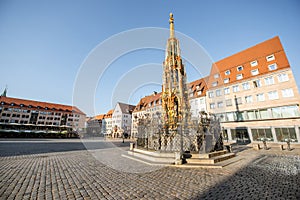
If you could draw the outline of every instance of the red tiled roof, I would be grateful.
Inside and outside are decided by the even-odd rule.
[[[104,118],[112,118],[112,115],[114,110],[112,109],[113,110],[109,110],[104,116]]]
[[[31,100],[19,99],[20,98],[5,97],[1,96],[0,98],[0,102],[3,102],[7,104],[12,104],[12,103],[16,105],[30,106],[34,108],[40,107],[38,108],[43,109],[45,109],[46,108],[50,110],[54,109],[57,110],[65,111],[70,112],[74,112],[76,113],[86,115],[81,110],[74,106],[65,105],[61,104],[57,104],[53,103],[43,102]]]
[[[208,83],[208,88],[211,89],[214,82],[218,82],[218,86],[224,85],[223,80],[229,77],[229,84],[236,82],[243,81],[248,78],[255,77],[251,75],[251,70],[258,69],[259,71],[259,75],[265,74],[270,72],[268,68],[269,65],[275,63],[277,64],[277,69],[274,71],[290,67],[289,63],[286,56],[279,38],[278,36],[270,39],[240,52],[223,59],[213,64],[209,78]],[[267,62],[266,57],[273,54],[275,56],[275,60]],[[236,77],[239,73],[243,75],[243,79],[237,81]],[[253,67],[249,63],[256,60],[258,63],[258,65]],[[237,66],[243,66],[243,70],[237,71]],[[230,70],[230,75],[225,75],[226,70]],[[214,77],[215,74],[219,74],[219,78]]]
[[[189,84],[189,89],[191,89],[190,93],[191,92],[193,93],[193,97],[189,97],[191,98],[195,98],[205,96],[206,94],[207,87],[208,77],[204,77],[206,78],[202,78],[194,81],[190,83]],[[202,92],[199,92],[200,91]]]
[[[112,112],[115,110],[112,109],[108,111],[106,115],[110,115],[114,113]]]
[[[160,99],[161,99],[161,93],[162,95],[161,91],[160,93],[153,94],[148,96],[143,97],[139,102],[135,108],[134,111],[138,111],[143,110],[147,107],[149,107],[150,102],[151,104],[151,108],[154,104],[155,101],[155,104],[158,104]]]
[[[101,114],[96,116],[92,119],[100,120],[104,119],[105,115],[106,114]]]

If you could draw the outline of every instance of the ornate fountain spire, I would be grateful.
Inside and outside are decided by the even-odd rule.
[[[173,13],[170,13],[169,23],[170,25],[170,38],[174,38],[174,22]]]
[[[170,37],[167,42],[166,49],[165,59],[163,63],[163,70],[162,102],[164,123],[166,128],[170,132],[174,132],[177,128],[179,124],[187,124],[188,119],[189,107],[188,95],[187,91],[185,67],[184,66],[180,54],[180,48],[178,39],[174,36],[174,20],[173,15],[171,12],[170,15],[169,21],[170,27]]]

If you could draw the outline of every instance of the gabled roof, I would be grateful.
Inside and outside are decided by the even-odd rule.
[[[155,105],[159,104],[159,102],[161,99],[161,94],[163,93],[159,92],[161,93],[155,93],[151,95],[143,97],[139,102],[135,108],[134,111],[138,111],[146,109],[148,107],[153,107]]]
[[[119,105],[121,110],[123,114],[131,114],[135,108],[135,105],[126,104],[124,103],[118,102],[118,106]]]
[[[101,115],[96,115],[93,119],[97,120],[101,120],[104,119],[105,115],[106,114],[99,114]]]
[[[105,114],[103,118],[105,119],[110,118],[112,118],[112,115],[114,110],[112,109],[110,110]]]
[[[189,96],[190,99],[201,97],[206,95],[207,85],[208,77],[206,77],[194,81],[190,83],[188,83],[188,89],[190,90],[188,91],[193,93],[193,97]],[[143,97],[139,102],[135,108],[134,110],[135,112],[145,110],[145,109],[153,107],[159,104],[161,100],[161,96],[162,94],[161,92],[159,93],[155,93],[151,95]]]
[[[112,112],[115,110],[112,109],[110,110],[106,113],[106,115],[110,115],[114,113]]]
[[[212,84],[217,83],[216,87],[224,85],[223,80],[229,78],[229,84],[236,82],[244,81],[245,79],[255,77],[256,75],[253,76],[251,73],[252,70],[258,69],[260,75],[265,74],[270,72],[268,66],[275,63],[277,64],[277,69],[273,71],[279,70],[290,67],[290,66],[281,43],[279,37],[277,36],[270,39],[228,57],[216,62],[212,66],[208,82],[208,87],[209,89],[213,88]],[[266,57],[270,55],[275,55],[275,60],[267,61]],[[258,65],[253,67],[249,64],[253,61],[257,61]],[[241,73],[243,77],[241,80],[237,80],[237,75]],[[236,70],[238,66],[242,66],[244,68],[240,71]],[[229,70],[230,74],[228,76],[224,73]],[[218,78],[214,77],[215,74],[219,74]]]
[[[0,102],[4,102],[6,104],[13,104],[16,106],[21,106],[35,108],[51,110],[55,110],[62,111],[72,112],[85,115],[81,110],[74,106],[65,105],[61,104],[57,104],[53,103],[36,101],[32,100],[28,100],[16,98],[0,96]]]
[[[201,97],[206,95],[207,85],[207,83],[209,78],[208,76],[203,78],[202,78],[194,81],[188,84],[189,86],[189,90],[191,91],[188,91],[193,93],[193,96],[189,98],[196,98]]]

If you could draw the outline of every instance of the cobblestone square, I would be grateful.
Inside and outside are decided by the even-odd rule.
[[[263,151],[255,151],[249,148],[239,152],[238,146],[234,150],[243,159],[237,163],[229,165],[222,169],[189,169],[174,167],[165,167],[142,173],[130,173],[116,170],[101,162],[92,155],[91,151],[87,151],[79,139],[69,140],[47,139],[41,140],[15,139],[7,140],[3,138],[0,142],[0,167],[0,199],[300,199],[300,165],[299,148],[290,152],[273,150]],[[109,144],[102,141],[93,146],[93,151],[103,148],[109,151]],[[118,141],[114,144],[119,148],[125,150],[129,149],[128,142],[123,143]],[[126,165],[126,158],[120,161],[120,165]]]

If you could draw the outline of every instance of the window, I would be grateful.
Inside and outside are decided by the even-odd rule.
[[[277,108],[272,108],[271,110],[273,118],[280,118],[281,116],[281,108],[279,107]]]
[[[214,96],[214,92],[211,91],[209,92],[208,93],[209,98],[213,98]]]
[[[268,56],[267,55],[266,59],[268,62],[274,60],[275,60],[275,56],[273,54]]]
[[[243,74],[238,74],[236,77],[237,80],[241,80],[243,78]]]
[[[215,107],[215,103],[210,103],[210,109],[214,109]]]
[[[256,88],[261,87],[261,81],[260,80],[256,80],[254,81],[253,82],[254,88]]]
[[[285,97],[293,97],[294,96],[293,89],[291,88],[287,88],[289,89],[283,89],[282,92],[282,96]]]
[[[212,85],[214,87],[218,85],[218,84],[217,80],[216,82],[213,82]]]
[[[276,138],[277,136],[278,141],[282,142],[286,142],[287,140],[291,140],[291,142],[295,142],[299,141],[297,139],[295,128],[275,128]]]
[[[234,86],[233,87],[233,92],[238,92],[239,91],[239,87],[240,86],[236,85]]]
[[[238,66],[237,69],[237,71],[242,71],[243,70],[243,66]]]
[[[263,140],[263,138],[268,140],[269,141],[273,141],[273,138],[272,133],[270,128],[266,129],[261,128],[259,129],[251,129],[251,132],[253,136],[253,140],[256,141],[261,141],[262,138]]]
[[[276,70],[277,68],[277,64],[275,63],[272,64],[268,66],[269,71]]]
[[[235,121],[236,119],[236,115],[234,114],[236,113],[230,112],[226,114],[226,116],[229,122],[230,121]],[[232,129],[231,132],[233,132]]]
[[[254,67],[258,65],[258,64],[257,60],[250,62],[251,67]]]
[[[199,100],[199,104],[204,104],[204,98],[203,98]]]
[[[253,110],[249,111],[247,111],[247,119],[250,120],[254,120],[258,118],[257,115],[258,114],[257,111]]]
[[[242,103],[242,98],[240,97],[236,98],[235,99],[237,105],[243,104]]]
[[[223,106],[223,102],[222,101],[217,103],[218,107],[218,108],[222,108]]]
[[[266,85],[270,85],[274,84],[274,78],[272,76],[270,77],[265,78],[265,83]]]
[[[231,99],[227,99],[225,102],[227,107],[232,106],[232,100]]]
[[[272,91],[268,92],[269,101],[270,100],[278,99],[278,92],[276,91]]]
[[[224,83],[229,83],[229,78],[225,78],[224,81]]]
[[[228,71],[225,71],[225,75],[230,75],[230,70],[226,70]]]
[[[291,117],[300,116],[299,110],[298,106],[283,106],[285,107],[281,107],[282,117]]]
[[[214,74],[214,78],[216,79],[219,78],[219,74]]]
[[[217,90],[216,91],[216,96],[221,96],[222,94],[221,95],[221,90],[219,89]]]
[[[285,82],[289,80],[289,78],[287,74],[279,74],[278,77],[278,81],[281,82]]]
[[[251,95],[247,96],[245,96],[245,102],[248,103],[252,103],[253,101],[253,99]]]
[[[257,99],[257,101],[265,101],[265,98],[263,93],[258,94],[256,95]]]
[[[251,70],[251,74],[252,76],[257,75],[259,74],[259,70],[257,69],[253,69],[255,70]]]
[[[230,94],[230,88],[228,87],[226,88],[224,88],[224,94]]]
[[[266,119],[270,118],[270,117],[269,113],[267,109],[261,109],[263,110],[259,110],[260,118],[262,119]]]
[[[249,90],[250,89],[250,85],[247,81],[247,83],[244,83],[242,84],[243,90]]]

